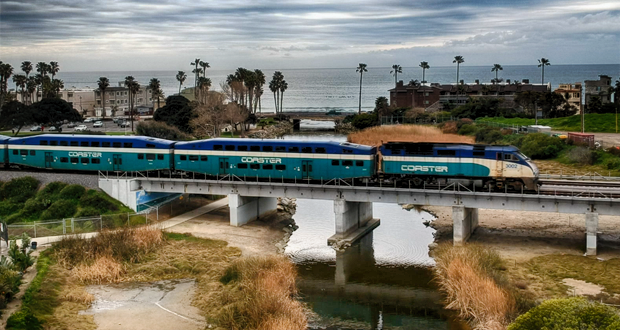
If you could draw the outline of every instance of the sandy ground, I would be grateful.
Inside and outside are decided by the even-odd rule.
[[[195,283],[193,279],[178,281],[163,281],[152,283],[135,283],[115,285],[100,285],[87,287],[87,291],[95,296],[95,301],[88,310],[82,313],[92,315],[99,329],[113,330],[117,329],[148,330],[158,330],[179,329],[194,330],[203,329],[208,325],[198,309],[189,305],[195,290]]]
[[[582,255],[585,251],[585,215],[565,214],[537,212],[526,212],[499,210],[479,209],[479,226],[470,238],[469,242],[478,242],[495,248],[506,259],[521,262],[540,255],[559,254],[569,254]],[[620,217],[608,216],[599,216],[598,257],[603,259],[620,257]],[[431,224],[437,231],[437,241],[452,241],[452,228],[451,207],[433,207],[428,209],[438,217]]]

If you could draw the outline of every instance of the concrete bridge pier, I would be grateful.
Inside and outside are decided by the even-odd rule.
[[[586,233],[586,251],[587,255],[597,255],[597,245],[598,223],[598,213],[592,213],[586,213],[585,217]]]
[[[277,198],[271,197],[252,197],[242,196],[239,194],[228,194],[230,217],[230,225],[239,227],[261,217],[277,211]]]
[[[453,244],[456,246],[460,246],[464,244],[478,226],[478,208],[469,208],[462,206],[453,206],[452,210],[453,226]]]
[[[369,232],[356,243],[342,251],[336,251],[335,285],[342,286],[346,285],[350,278],[365,271],[374,267],[375,263],[373,243],[373,233]]]
[[[376,228],[380,223],[379,219],[373,219],[372,202],[351,202],[340,198],[334,200],[335,226],[335,234],[328,239],[328,245],[335,247],[338,250],[349,246]]]

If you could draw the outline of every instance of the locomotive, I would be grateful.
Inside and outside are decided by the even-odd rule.
[[[387,183],[402,187],[418,187],[430,185],[444,186],[455,183],[475,189],[537,191],[538,168],[514,146],[494,146],[453,143],[427,143],[393,142],[385,143],[378,148],[346,142],[245,139],[215,139],[181,142],[141,136],[118,137],[110,136],[56,134],[45,134],[36,136],[19,138],[0,137],[0,162],[6,166],[71,171],[168,171],[172,173],[198,173],[208,176],[228,175],[243,178],[269,179],[288,181],[302,180],[328,182],[334,180],[372,184]]]

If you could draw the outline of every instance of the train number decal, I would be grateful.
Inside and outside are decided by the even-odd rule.
[[[506,166],[507,169],[517,169],[518,167],[518,165],[517,164],[507,163]]]

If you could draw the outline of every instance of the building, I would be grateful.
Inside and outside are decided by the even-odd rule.
[[[582,83],[578,82],[574,84],[560,84],[558,88],[554,90],[554,93],[558,93],[567,99],[569,104],[573,105],[578,110],[577,114],[580,114],[583,109],[582,102]]]
[[[74,88],[70,89],[63,89],[58,93],[58,97],[70,103],[78,112],[84,116],[90,113],[94,113],[95,105],[95,94],[93,90],[89,89],[81,89]],[[42,94],[39,90],[38,94],[38,98],[32,101],[35,102],[42,99]],[[23,102],[21,93],[17,93],[17,101]],[[25,101],[28,101],[27,97]]]
[[[612,87],[612,77],[605,75],[599,75],[599,80],[585,80],[585,103],[587,107],[592,97],[596,96],[600,97],[601,104],[611,103],[611,96],[612,92],[610,90]]]
[[[528,80],[512,83],[508,79],[506,83],[494,84],[481,84],[477,79],[474,84],[446,85],[435,83],[428,85],[404,85],[403,81],[399,81],[395,88],[389,90],[390,94],[390,104],[397,107],[418,108],[422,108],[426,110],[431,110],[442,109],[444,105],[449,103],[456,104],[462,104],[466,103],[469,97],[480,97],[499,98],[504,99],[504,106],[511,107],[514,103],[514,96],[524,91],[545,92],[550,91],[550,84],[530,84]]]
[[[108,87],[105,91],[105,105],[106,117],[112,117],[122,115],[129,115],[129,89],[124,86],[124,82],[119,82],[117,87]],[[154,110],[154,103],[157,104],[157,98],[153,99],[151,90],[145,86],[141,86],[135,97],[134,108],[141,108],[141,114],[148,115],[152,115]],[[94,90],[96,103],[94,116],[101,117],[103,112],[101,93],[100,89]],[[148,111],[144,109],[148,107]]]

